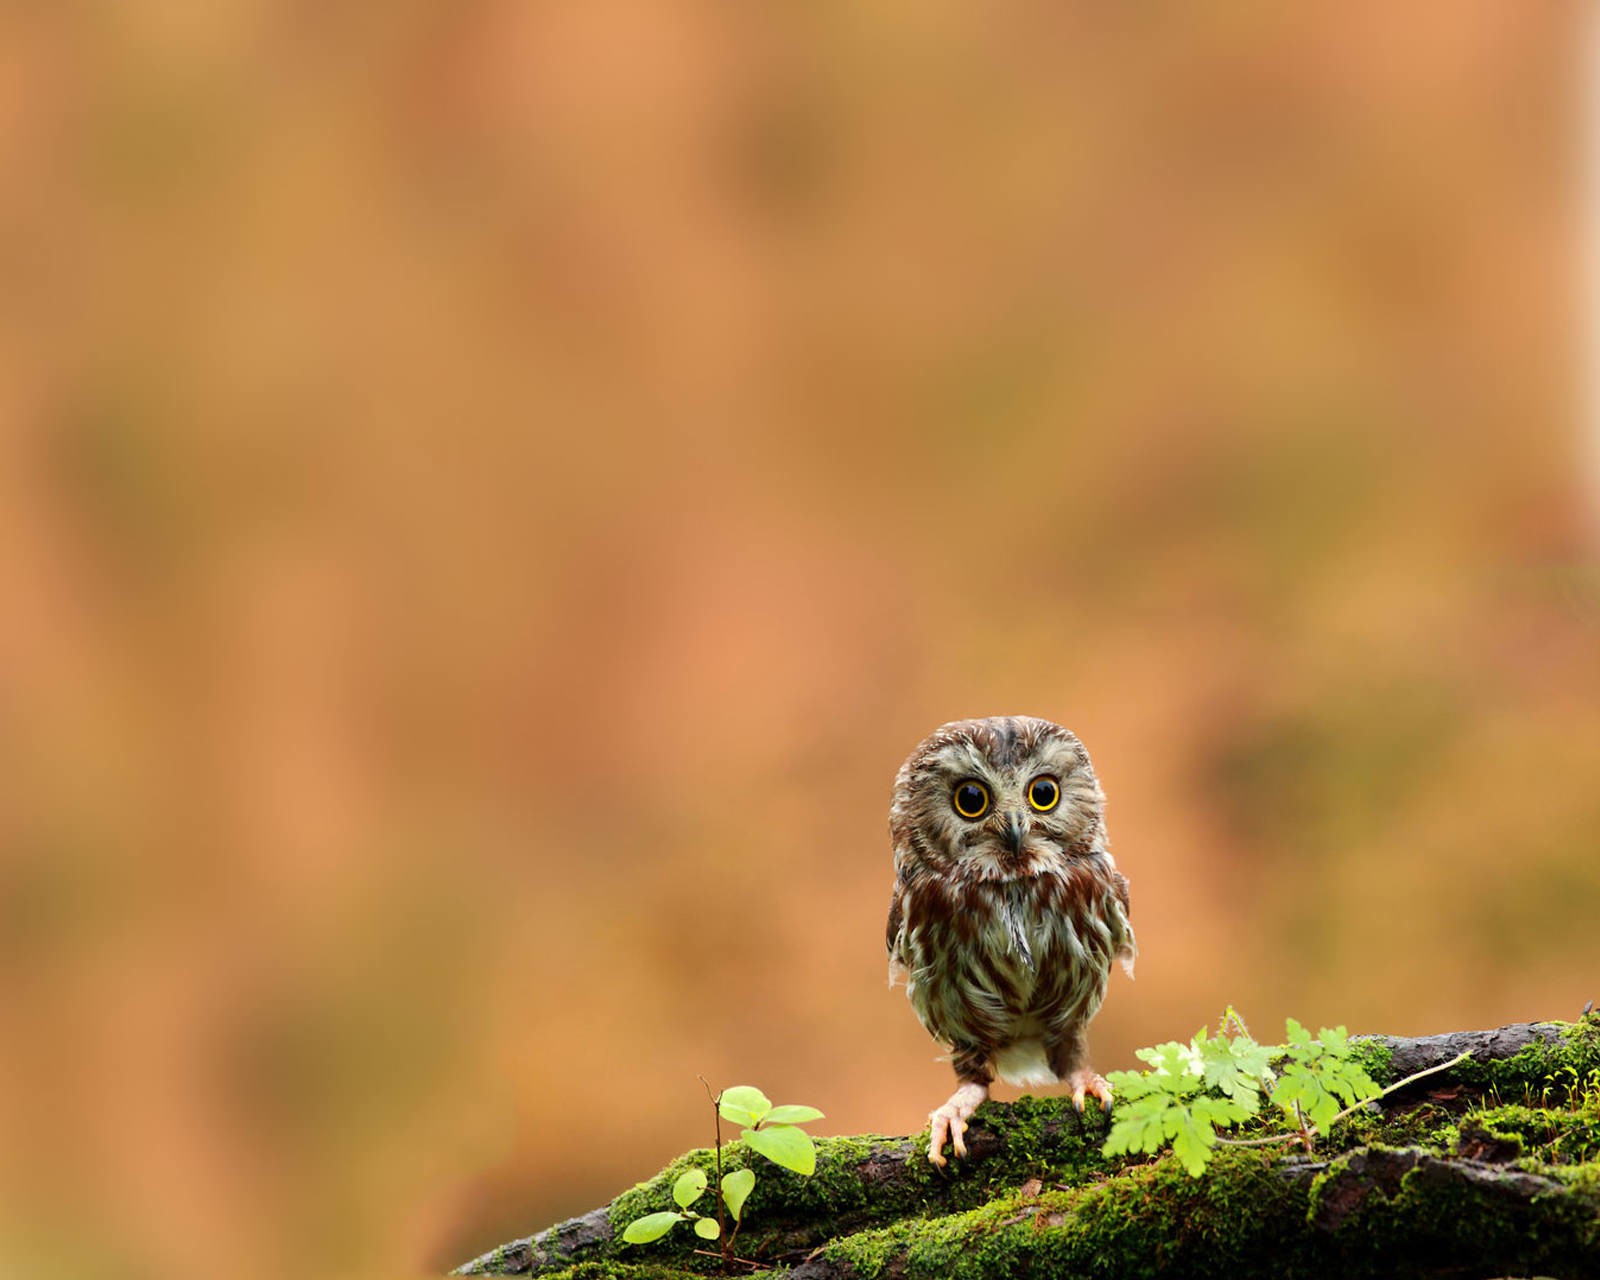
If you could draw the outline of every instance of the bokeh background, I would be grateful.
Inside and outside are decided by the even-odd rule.
[[[915,1131],[950,1079],[883,967],[889,780],[911,745],[947,718],[1039,713],[1077,729],[1097,761],[1143,947],[1136,984],[1117,977],[1091,1040],[1103,1070],[1236,1004],[1265,1036],[1288,1016],[1403,1034],[1575,1015],[1600,984],[1600,449],[1582,406],[1583,5],[1290,5],[301,3],[8,4],[0,38],[0,1267],[7,1275],[140,1277],[419,1276],[598,1204],[710,1132],[699,1075],[822,1107],[821,1132]]]

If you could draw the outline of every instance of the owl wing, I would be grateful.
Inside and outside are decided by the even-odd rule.
[[[1131,898],[1128,878],[1118,870],[1112,874],[1113,892],[1122,909],[1122,928],[1116,954],[1125,971],[1131,979],[1138,949],[1131,923]]]
[[[902,899],[902,885],[897,878],[892,891],[886,928],[886,948],[889,960],[889,980],[891,987],[905,975],[905,963],[903,958],[904,918]]]

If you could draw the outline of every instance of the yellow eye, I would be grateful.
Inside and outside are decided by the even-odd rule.
[[[1029,804],[1038,812],[1049,812],[1056,807],[1060,799],[1059,784],[1055,778],[1047,775],[1041,775],[1031,782],[1028,791]]]
[[[990,798],[988,790],[980,783],[974,780],[966,780],[957,785],[952,794],[952,803],[957,813],[965,819],[974,820],[982,816],[990,808]]]

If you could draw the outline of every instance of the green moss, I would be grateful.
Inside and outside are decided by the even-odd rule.
[[[1541,1105],[1580,1096],[1586,1088],[1600,1089],[1600,1017],[1591,1014],[1578,1022],[1564,1026],[1553,1041],[1535,1040],[1514,1056],[1499,1061],[1485,1062],[1469,1059],[1452,1070],[1452,1081],[1484,1092],[1499,1100],[1520,1101]]]
[[[1538,1270],[1555,1275],[1590,1275],[1600,1264],[1600,1030],[1592,1020],[1567,1030],[1553,1043],[1532,1045],[1503,1064],[1483,1064],[1473,1073],[1492,1103],[1449,1081],[1454,1096],[1352,1115],[1319,1140],[1314,1158],[1284,1147],[1222,1149],[1203,1179],[1192,1180],[1173,1159],[1108,1167],[1088,1153],[1071,1180],[1032,1199],[1011,1192],[965,1210],[908,1219],[830,1242],[824,1255],[860,1276],[997,1277],[1043,1275],[1133,1277],[1157,1275],[1311,1277],[1335,1272],[1348,1277],[1433,1274],[1440,1265],[1469,1271],[1492,1257],[1497,1268]],[[1049,1103],[1020,1107],[1007,1133],[1017,1155],[1061,1162],[1048,1140]],[[1390,1148],[1418,1148],[1418,1153],[1393,1159],[1395,1185],[1374,1191],[1354,1180],[1351,1163]],[[1427,1155],[1451,1156],[1458,1153],[1492,1152],[1503,1164],[1474,1175]],[[1512,1088],[1559,1098],[1565,1107],[1492,1104],[1497,1091]],[[1394,1081],[1389,1052],[1368,1042],[1363,1065],[1377,1080]],[[1265,1120],[1249,1131],[1269,1131]]]
[[[873,1135],[817,1139],[817,1171],[807,1179],[752,1155],[741,1141],[723,1148],[722,1171],[753,1167],[758,1181],[747,1203],[738,1251],[757,1258],[806,1249],[835,1236],[892,1220],[973,1208],[1031,1178],[1071,1186],[1114,1167],[1099,1154],[1109,1124],[1098,1112],[1079,1116],[1065,1098],[1024,1098],[1008,1105],[986,1103],[976,1114],[967,1140],[982,1158],[952,1162],[942,1171],[925,1160],[926,1137],[908,1140]],[[672,1209],[671,1186],[683,1172],[697,1167],[715,1184],[715,1152],[704,1148],[686,1153],[655,1177],[623,1193],[611,1205],[608,1216],[618,1237],[627,1223],[647,1213]],[[683,1266],[699,1266],[692,1234],[681,1226],[661,1242],[641,1247],[618,1245],[623,1250],[650,1249],[652,1256],[677,1259]],[[709,1215],[716,1211],[710,1190],[693,1208]]]
[[[834,1243],[825,1251],[832,1260],[848,1263],[863,1280],[886,1274],[995,1280],[1009,1276],[1050,1275],[1137,1277],[1173,1274],[1204,1277],[1234,1274],[1242,1260],[1273,1250],[1305,1222],[1306,1190],[1274,1173],[1272,1160],[1252,1151],[1224,1151],[1205,1178],[1192,1180],[1172,1158],[1129,1169],[1117,1178],[1029,1197],[1013,1193],[973,1210],[928,1221],[904,1222]]]
[[[1423,1152],[1399,1152],[1395,1163],[1414,1162],[1393,1187],[1353,1191],[1356,1162],[1371,1160],[1366,1151],[1343,1157],[1318,1178],[1312,1193],[1312,1220],[1328,1212],[1336,1220],[1327,1233],[1329,1256],[1339,1258],[1342,1275],[1413,1275],[1457,1272],[1469,1275],[1493,1258],[1495,1271],[1522,1274],[1588,1275],[1600,1264],[1600,1197],[1568,1185],[1566,1194],[1554,1194],[1559,1182],[1539,1176],[1526,1179],[1532,1185],[1548,1184],[1550,1192],[1519,1193],[1508,1183],[1525,1171],[1509,1168],[1466,1175]]]
[[[1493,1135],[1517,1142],[1530,1158],[1547,1165],[1588,1163],[1600,1158],[1600,1117],[1583,1111],[1574,1112],[1555,1108],[1539,1108],[1511,1104],[1480,1109],[1471,1113],[1469,1120]]]
[[[1387,1111],[1360,1110],[1334,1125],[1331,1131],[1318,1141],[1318,1150],[1325,1155],[1339,1154],[1367,1144],[1395,1146],[1424,1146],[1441,1150],[1453,1149],[1458,1133],[1458,1114],[1437,1104],[1425,1102]]]
[[[1398,1077],[1392,1065],[1393,1053],[1388,1046],[1374,1039],[1355,1039],[1350,1042],[1353,1058],[1372,1080],[1381,1085],[1386,1086],[1394,1082]]]
[[[1017,1276],[1149,1277],[1175,1274],[1197,1277],[1418,1276],[1459,1269],[1465,1275],[1492,1257],[1496,1268],[1565,1276],[1591,1275],[1600,1258],[1600,1167],[1583,1165],[1562,1181],[1569,1194],[1504,1195],[1460,1181],[1456,1172],[1419,1158],[1391,1190],[1364,1191],[1352,1207],[1349,1157],[1342,1158],[1312,1183],[1304,1160],[1237,1150],[1220,1152],[1205,1177],[1192,1180],[1171,1158],[1127,1170],[1117,1178],[1030,1198],[1012,1193],[974,1210],[866,1231],[826,1246],[825,1256],[866,1280],[882,1276],[996,1280]],[[1319,1215],[1335,1208],[1335,1225],[1318,1224]]]
[[[700,1272],[654,1263],[621,1263],[612,1261],[596,1262],[591,1260],[548,1275],[550,1280],[680,1280],[699,1280]]]

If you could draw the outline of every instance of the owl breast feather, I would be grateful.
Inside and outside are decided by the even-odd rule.
[[[923,1026],[936,1038],[953,1047],[981,1047],[996,1053],[1020,1041],[1056,1038],[1091,1019],[1104,997],[1113,958],[1132,959],[1133,933],[1113,879],[1084,864],[1066,873],[1050,872],[1009,881],[953,881],[915,875],[902,886],[902,925],[894,957],[906,971],[908,996]]]

